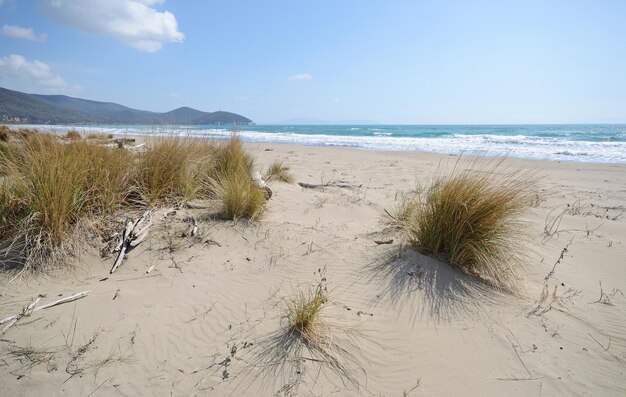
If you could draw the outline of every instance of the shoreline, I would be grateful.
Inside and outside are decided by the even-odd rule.
[[[555,138],[549,136],[526,134],[523,130],[517,135],[501,135],[497,130],[478,133],[469,131],[464,136],[462,130],[448,135],[423,136],[419,135],[407,135],[387,136],[387,131],[381,135],[352,135],[349,126],[339,126],[343,132],[331,131],[324,135],[326,126],[269,126],[267,131],[253,128],[240,130],[240,136],[245,142],[293,144],[320,147],[349,147],[377,151],[432,153],[460,155],[465,149],[469,153],[482,152],[486,151],[490,156],[508,156],[532,160],[557,161],[587,164],[626,164],[626,158],[620,148],[626,149],[626,144],[619,139],[614,141]],[[94,133],[112,133],[122,136],[152,136],[195,137],[211,139],[223,139],[232,133],[228,127],[210,126],[130,126],[131,130],[125,132],[106,128],[106,126],[81,128],[68,126],[43,126],[34,125],[30,127],[61,133],[69,128],[75,128],[83,134]],[[311,129],[322,128],[321,131],[306,133],[298,132],[297,128]],[[617,131],[612,135],[624,136]],[[151,130],[139,131],[147,127]],[[459,126],[470,128],[477,126]],[[393,129],[394,125],[385,127]],[[299,142],[284,142],[296,140]],[[210,128],[203,131],[203,127]]]

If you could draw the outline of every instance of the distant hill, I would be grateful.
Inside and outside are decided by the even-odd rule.
[[[211,112],[205,112],[187,107],[183,107],[164,113],[153,112],[133,109],[115,103],[94,101],[61,95],[48,95],[28,94],[3,88],[0,87],[0,122],[17,122],[37,124],[67,124],[90,123],[133,124],[227,124],[245,125],[253,124],[252,120],[237,114],[223,111]]]

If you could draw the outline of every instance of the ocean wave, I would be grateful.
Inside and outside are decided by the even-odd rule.
[[[485,151],[491,155],[504,155],[532,159],[573,161],[582,162],[626,163],[626,141],[591,141],[569,140],[562,137],[528,136],[529,135],[468,134],[458,133],[428,137],[421,137],[402,135],[389,136],[393,133],[383,128],[370,128],[371,135],[354,135],[331,133],[315,133],[311,131],[302,131],[303,126],[294,129],[282,127],[269,131],[264,131],[260,128],[250,127],[250,129],[243,129],[237,132],[244,140],[255,142],[300,144],[318,146],[343,146],[386,151],[418,151],[457,154]],[[225,139],[233,132],[227,127],[204,127],[170,126],[164,127],[142,126],[85,126],[76,128],[83,133],[91,133],[95,132],[134,135],[186,136]],[[56,131],[64,131],[71,127],[63,126],[31,126]]]

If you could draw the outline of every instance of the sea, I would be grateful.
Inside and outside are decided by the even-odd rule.
[[[33,125],[29,127],[58,131],[74,128],[83,133],[107,133],[151,136],[155,135],[228,138],[235,130],[244,141],[264,143],[286,143],[317,146],[340,146],[383,151],[418,151],[451,154],[467,154],[480,153],[488,155],[504,155],[522,158],[573,162],[626,163],[626,124],[548,125],[532,125],[252,125],[246,126],[184,125],[97,125],[67,126]]]

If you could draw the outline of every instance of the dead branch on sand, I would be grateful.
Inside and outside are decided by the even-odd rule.
[[[159,210],[155,211],[151,210],[145,211],[140,218],[135,221],[129,219],[126,224],[125,228],[114,251],[119,253],[110,271],[111,275],[121,265],[128,250],[136,246],[140,243],[147,237],[149,228],[152,224],[153,220],[157,221],[175,211],[175,208],[169,208],[167,209]]]
[[[9,323],[0,331],[0,335],[3,334],[10,328],[14,325],[22,318],[26,316],[30,316],[34,312],[45,309],[62,304],[70,302],[83,298],[89,294],[90,290],[80,292],[64,298],[39,306],[36,306],[39,302],[42,296],[41,295],[31,302],[28,306],[23,309],[21,313],[8,317],[0,320],[0,324]]]

